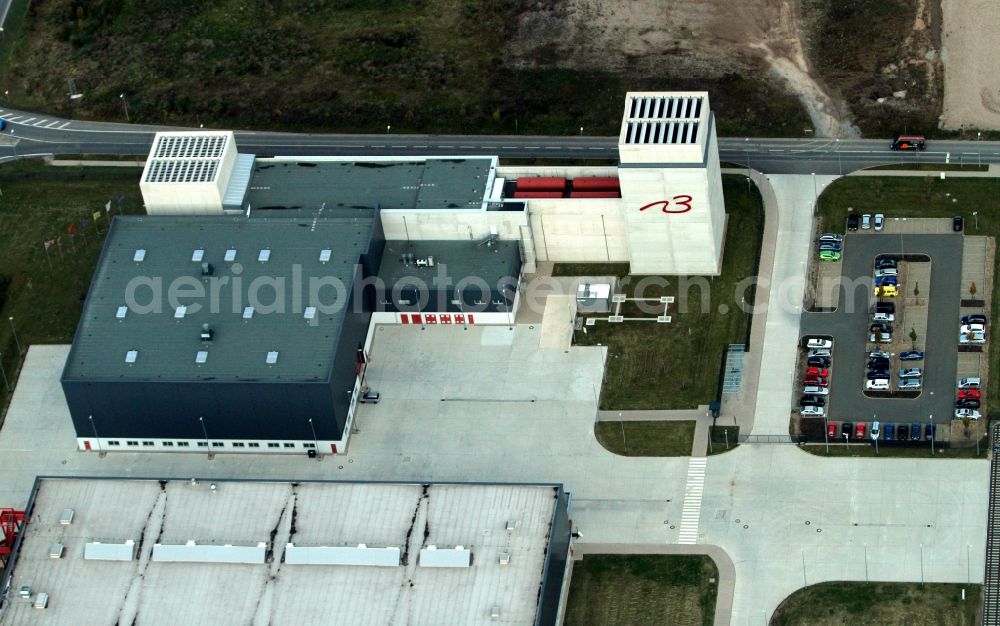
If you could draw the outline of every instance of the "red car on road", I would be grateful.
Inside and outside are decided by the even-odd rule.
[[[806,371],[805,375],[808,377],[827,377],[829,374],[828,369],[816,367],[809,367]]]
[[[857,440],[862,440],[865,438],[866,430],[866,423],[860,422],[856,425],[854,437]]]
[[[981,399],[981,391],[977,389],[962,389],[957,392],[957,399]]]

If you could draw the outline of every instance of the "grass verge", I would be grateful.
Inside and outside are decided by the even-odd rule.
[[[713,624],[717,590],[718,570],[713,560],[705,556],[654,555],[589,555],[574,564],[564,623],[568,626],[658,626],[665,624],[699,624],[707,626]]]
[[[776,610],[770,622],[770,626],[838,626],[844,624],[855,626],[883,626],[887,624],[904,624],[908,626],[972,626],[979,623],[977,614],[980,605],[981,585],[897,583],[828,582],[803,588],[788,596]],[[966,592],[966,599],[962,600],[962,589]]]
[[[605,345],[609,348],[607,377],[602,393],[601,408],[618,410],[691,408],[716,400],[721,365],[728,343],[744,343],[748,329],[748,316],[741,308],[741,301],[753,302],[753,289],[745,289],[744,279],[756,275],[763,224],[762,200],[754,187],[748,192],[745,176],[725,175],[723,183],[728,220],[722,274],[715,277],[668,276],[664,277],[624,277],[619,287],[629,295],[651,298],[673,295],[676,299],[667,312],[673,319],[667,324],[639,321],[612,324],[602,321],[575,335],[576,343],[582,345]],[[622,311],[627,315],[656,316],[655,310],[637,311],[633,303],[628,303],[631,310]],[[583,264],[572,271],[592,270],[593,265]]]
[[[595,435],[599,443],[610,452],[625,456],[663,457],[668,456],[690,456],[693,448],[695,421],[601,421],[595,423]]]
[[[23,350],[35,343],[69,343],[72,339],[108,225],[104,205],[112,199],[112,215],[143,212],[137,174],[132,168],[52,167],[37,161],[19,161],[0,165],[0,176],[3,180],[0,202],[0,276],[10,280],[4,296],[0,295],[0,319],[14,318],[14,327]],[[0,348],[5,372],[10,376],[20,365],[10,323],[0,324]],[[0,385],[0,406],[6,406],[7,391]],[[58,238],[59,242],[45,251],[44,241]],[[120,206],[114,200],[120,193],[125,198]],[[91,221],[98,210],[101,215],[96,225]],[[75,234],[71,237],[68,232],[69,224],[74,224]],[[81,220],[88,221],[81,229]]]
[[[824,230],[841,233],[845,232],[848,207],[860,209],[877,205],[889,220],[894,217],[921,217],[926,218],[964,216],[967,235],[1000,237],[1000,178],[945,178],[917,175],[912,177],[847,177],[836,180],[825,189],[819,200],[817,215]],[[992,291],[992,322],[995,328],[1000,315],[1000,272],[994,272]],[[989,348],[989,371],[1000,372],[1000,342],[991,340]],[[1000,384],[990,384],[987,397],[991,406],[997,406],[1000,399]],[[977,219],[972,216],[973,210],[978,213]]]
[[[808,444],[800,447],[808,453],[818,456],[843,457],[914,458],[959,459],[987,459],[989,450],[988,437],[984,437],[981,441],[977,452],[977,448],[935,446],[933,456],[930,444],[925,445],[905,446],[879,445],[877,455],[875,446],[869,443],[835,444],[830,445],[828,455],[824,444]]]
[[[895,164],[876,166],[867,169],[872,170],[895,170],[918,171],[966,171],[985,172],[989,170],[989,165],[963,164],[950,164],[919,163],[907,164],[903,163],[901,164]]]
[[[552,275],[558,277],[605,276],[610,276],[623,277],[629,274],[629,263],[555,263],[553,267]]]
[[[708,455],[715,455],[727,452],[738,447],[739,426],[714,426],[710,428],[710,443]]]

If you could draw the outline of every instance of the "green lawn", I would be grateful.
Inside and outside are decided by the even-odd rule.
[[[595,435],[599,443],[608,450],[616,454],[627,456],[690,456],[693,448],[695,421],[600,421],[595,424]]]
[[[721,365],[727,344],[745,342],[749,317],[738,306],[742,294],[736,292],[739,281],[756,274],[763,223],[763,214],[760,197],[755,188],[748,194],[745,176],[725,175],[723,181],[728,220],[722,274],[717,277],[627,277],[620,285],[630,296],[645,284],[644,297],[674,296],[678,299],[670,306],[671,324],[640,321],[613,324],[602,321],[575,335],[579,345],[605,345],[609,347],[607,379],[602,391],[601,407],[605,409],[680,409],[710,403],[716,399]],[[576,271],[591,273],[595,265],[578,265]],[[754,301],[750,290],[744,295],[748,304]],[[603,272],[620,266],[610,268],[595,266]]]
[[[966,220],[966,234],[998,237],[1000,233],[1000,178],[947,178],[943,180],[933,175],[919,176],[909,177],[849,177],[838,179],[823,192],[819,199],[818,214],[824,230],[845,233],[848,207],[853,207],[860,212],[873,212],[876,207],[890,219],[894,217],[950,217],[961,214]],[[1000,272],[995,272],[992,296],[992,322],[995,326],[1000,318]],[[1000,342],[990,341],[990,372],[1000,372]],[[989,406],[997,406],[1000,399],[1000,384],[990,384],[988,391]],[[978,229],[972,214],[973,210],[978,212]]]
[[[784,600],[770,620],[770,626],[840,626],[848,623],[854,626],[974,626],[979,624],[978,614],[981,590],[981,585],[897,583],[829,582],[800,589]],[[966,600],[960,599],[965,588]]]
[[[20,366],[8,318],[14,316],[14,326],[23,348],[35,343],[69,343],[72,339],[107,227],[104,205],[118,194],[126,196],[121,209],[124,213],[143,213],[138,181],[138,170],[134,168],[52,167],[37,161],[0,164],[0,275],[11,280],[0,313],[0,346],[5,370],[9,376]],[[67,234],[69,224],[91,219],[96,210],[102,214],[97,226],[91,223],[71,237]],[[45,254],[44,242],[60,234],[62,240]],[[6,390],[0,384],[0,406],[6,406]],[[118,204],[113,202],[112,216],[119,213]]]
[[[568,626],[619,626],[712,625],[714,618],[718,576],[718,570],[711,558],[704,556],[653,555],[589,555],[574,564],[564,624]]]

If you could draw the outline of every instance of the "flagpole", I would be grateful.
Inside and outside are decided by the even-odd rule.
[[[62,254],[61,245],[61,234],[57,236],[56,242],[61,261],[64,261],[63,252]]]
[[[54,269],[51,262],[50,256],[48,250],[50,246],[47,242],[43,242],[43,246],[48,264],[50,268],[51,269],[49,270]]]

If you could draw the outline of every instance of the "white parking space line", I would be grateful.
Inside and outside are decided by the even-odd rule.
[[[706,467],[707,457],[693,457],[689,460],[687,480],[678,540],[678,544],[693,544],[697,543]]]
[[[7,120],[11,119],[14,115],[15,114],[9,113],[5,113],[7,114],[0,115],[0,119],[4,119]]]
[[[26,125],[37,119],[39,119],[35,117],[31,117],[31,118],[26,119],[19,123]]]
[[[15,116],[10,118],[7,120],[13,123],[17,123],[21,118],[21,116]]]
[[[58,129],[62,129],[67,127],[70,123],[71,122],[64,122],[63,124],[58,127]]]
[[[50,128],[60,123],[59,119],[46,125],[46,128]]]
[[[47,119],[43,119],[39,121],[31,125],[36,126],[36,127],[48,122],[48,120]]]

